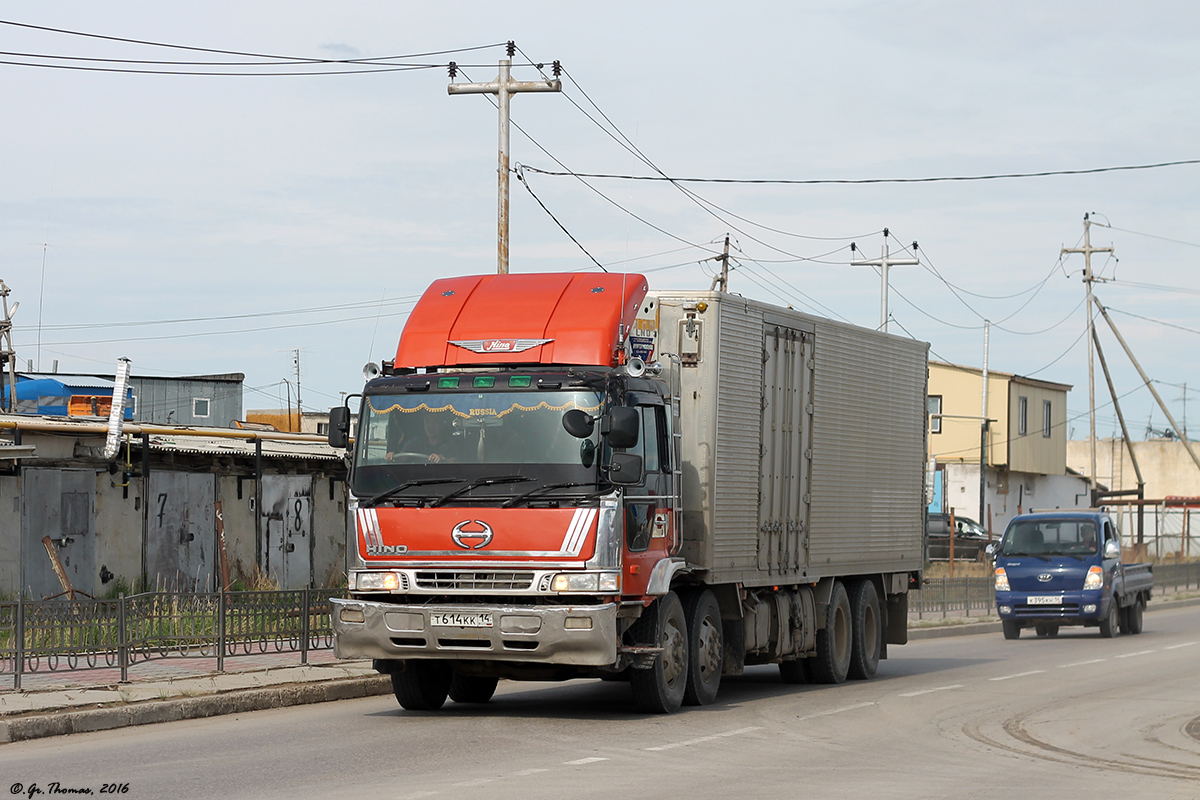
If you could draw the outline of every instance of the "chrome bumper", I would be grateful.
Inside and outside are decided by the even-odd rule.
[[[617,662],[616,604],[577,606],[528,606],[395,605],[363,600],[333,599],[332,618],[335,654],[342,658],[398,659],[429,658],[506,661],[532,663],[595,666],[608,666]],[[475,614],[492,613],[493,627],[433,626],[430,620],[430,613]],[[363,622],[344,621],[345,617],[353,619],[361,612]]]

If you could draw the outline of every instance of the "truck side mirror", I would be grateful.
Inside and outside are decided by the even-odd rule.
[[[349,444],[350,422],[351,417],[349,408],[345,406],[330,409],[329,416],[329,425],[327,437],[329,446],[345,450]]]
[[[1103,555],[1105,559],[1115,559],[1120,558],[1121,552],[1119,544],[1114,540],[1109,539],[1105,542]]]
[[[613,485],[636,485],[642,482],[644,475],[644,464],[642,456],[628,453],[612,453],[610,462],[608,479]]]
[[[572,409],[563,414],[562,423],[564,428],[572,437],[583,439],[591,436],[594,429],[594,419],[585,412],[579,409]]]
[[[610,447],[622,449],[637,446],[641,425],[641,414],[636,408],[622,407],[613,407],[605,418],[606,425],[602,425],[601,433],[606,435]]]

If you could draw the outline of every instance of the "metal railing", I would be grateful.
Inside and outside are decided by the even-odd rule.
[[[120,681],[128,682],[129,668],[137,663],[166,658],[199,657],[215,659],[215,670],[224,671],[224,659],[236,656],[296,651],[307,664],[309,651],[332,648],[331,601],[337,590],[294,590],[209,593],[152,592],[109,600],[75,600],[21,601],[0,603],[0,676],[11,676],[14,690],[20,690],[23,674],[103,668],[120,668]]]
[[[909,592],[909,612],[919,619],[959,616],[995,616],[995,606],[992,577],[966,577],[962,578],[927,578],[920,590]],[[1153,597],[1157,597],[1200,589],[1200,561],[1169,564],[1158,563],[1153,565],[1154,583]]]
[[[990,577],[966,577],[962,578],[927,578],[920,590],[909,593],[909,612],[917,614],[918,619],[954,616],[985,616],[994,613],[995,605],[993,588],[994,580]]]

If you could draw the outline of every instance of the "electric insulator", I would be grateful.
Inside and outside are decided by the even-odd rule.
[[[555,78],[560,78],[562,70],[561,64],[559,60],[554,60],[552,66],[552,73]]]
[[[448,66],[448,70],[449,76],[452,80],[456,78],[457,70],[457,66],[456,62],[451,61]]]
[[[515,42],[510,40],[507,44],[506,48],[508,57],[511,58],[515,55],[515,48],[516,50]]]

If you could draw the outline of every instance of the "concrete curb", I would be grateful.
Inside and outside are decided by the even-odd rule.
[[[229,691],[224,693],[193,697],[182,697],[74,711],[57,711],[0,719],[0,743],[12,742],[77,733],[107,730],[131,726],[192,719],[388,694],[392,691],[390,678],[384,674],[367,677],[282,685],[272,687]]]

